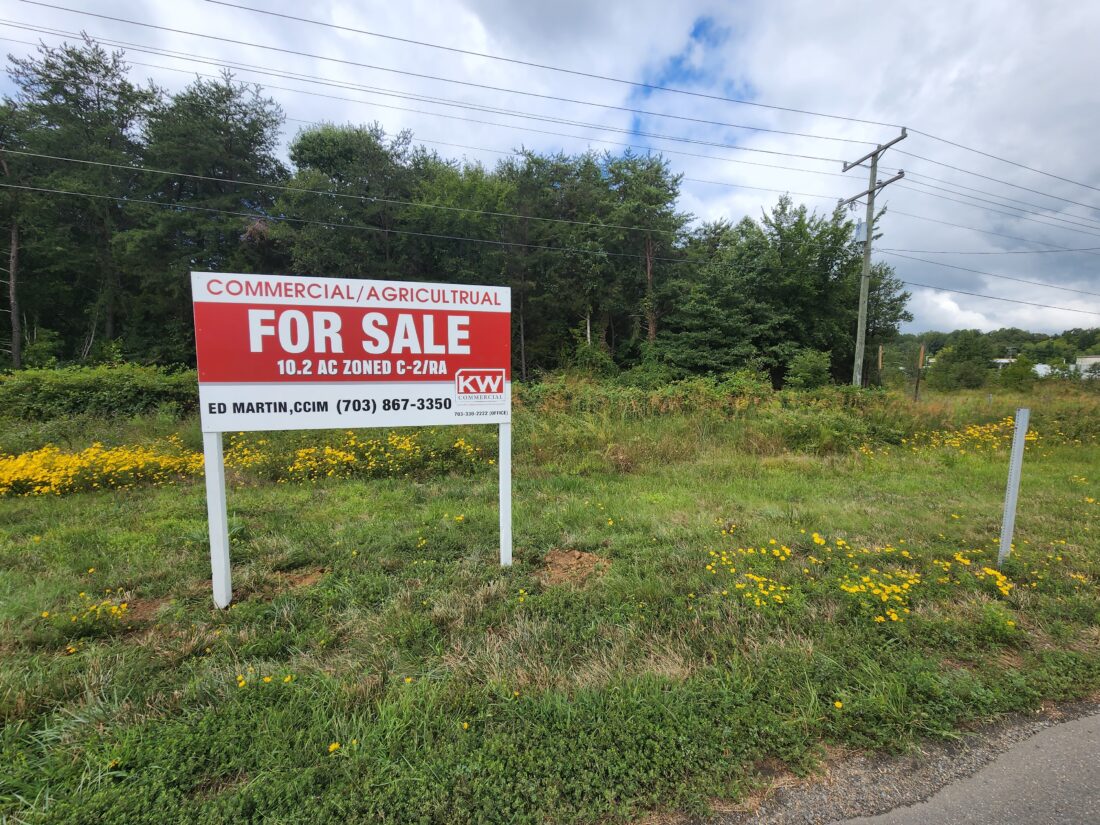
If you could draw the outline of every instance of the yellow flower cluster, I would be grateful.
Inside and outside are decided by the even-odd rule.
[[[339,443],[295,450],[288,465],[285,458],[271,452],[267,438],[253,440],[241,432],[229,438],[224,458],[226,467],[245,471],[269,465],[280,482],[356,477],[403,477],[415,472],[428,470],[471,472],[483,464],[493,465],[493,460],[484,460],[481,449],[458,437],[448,448],[425,447],[421,442],[419,431],[389,434],[386,438],[361,439],[350,430]],[[129,489],[139,484],[165,485],[202,473],[204,462],[202,453],[186,449],[175,434],[154,446],[105,447],[98,443],[80,452],[65,452],[52,445],[18,455],[0,455],[0,495],[57,495],[101,489]]]
[[[742,598],[758,607],[762,607],[772,604],[782,604],[786,601],[784,594],[790,591],[789,587],[781,585],[776,581],[767,577],[745,572],[743,576],[748,582],[739,582],[734,585],[735,589],[741,591]]]
[[[953,556],[953,561],[939,560],[933,560],[932,564],[943,571],[945,575],[938,578],[936,583],[945,584],[962,584],[958,576],[968,573],[975,579],[979,581],[991,581],[997,590],[1004,596],[1008,596],[1015,585],[1000,571],[994,568],[975,564],[970,556],[981,553],[981,550],[974,550],[968,555],[962,552],[956,552]],[[1030,572],[1040,580],[1045,577],[1036,570]],[[960,572],[956,572],[956,578],[951,579],[952,571],[956,566]],[[1031,586],[1036,587],[1034,582]]]
[[[945,449],[954,450],[959,454],[996,452],[1009,449],[1014,435],[1015,421],[1011,415],[998,421],[983,425],[973,424],[958,430],[943,430],[923,431],[901,440],[900,448],[914,453]],[[888,447],[875,448],[865,443],[857,451],[866,456],[889,455],[891,451]],[[1037,431],[1030,428],[1025,437],[1025,449],[1029,449],[1038,444],[1041,439]],[[1059,431],[1046,441],[1058,442],[1067,440],[1064,434]]]
[[[129,616],[129,603],[121,587],[113,591],[109,589],[104,591],[104,597],[100,599],[92,598],[84,592],[79,592],[80,606],[76,612],[69,614],[70,624],[79,623],[84,625],[101,626],[117,626]],[[43,612],[41,617],[48,618],[49,612]],[[76,652],[76,648],[70,645],[74,649],[65,651],[71,653]]]
[[[135,446],[107,448],[97,443],[77,453],[63,452],[52,445],[18,455],[0,456],[0,495],[56,495],[99,489],[129,489],[140,483],[157,485],[170,483],[201,471],[204,462],[201,454],[185,450],[177,437],[170,437],[162,447]]]
[[[915,572],[903,571],[892,573],[870,567],[869,575],[855,576],[844,575],[839,582],[840,589],[854,597],[861,606],[871,609],[875,614],[874,621],[880,623],[889,620],[895,622],[904,621],[903,615],[910,614],[909,599],[912,589],[921,583],[921,575]]]
[[[470,444],[462,438],[457,438],[450,447],[439,450],[425,447],[420,443],[419,432],[405,433],[392,432],[384,439],[361,439],[349,430],[342,442],[334,446],[310,447],[297,450],[283,480],[314,481],[326,478],[372,477],[402,477],[416,471],[429,468],[471,471],[481,460],[481,449]]]
[[[247,668],[247,673],[240,673],[236,674],[236,685],[238,689],[246,689],[250,681],[256,674],[255,669],[251,666]],[[263,685],[272,683],[275,677],[269,675],[259,676],[257,684]],[[294,679],[293,674],[285,674],[280,681],[284,684],[290,684]]]
[[[1008,596],[1014,585],[1005,575],[995,568],[987,567],[982,567],[981,569],[972,571],[973,576],[980,580],[990,579],[998,591],[1004,596]]]

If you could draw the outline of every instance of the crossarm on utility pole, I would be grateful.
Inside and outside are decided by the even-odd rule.
[[[899,170],[898,174],[884,181],[879,181],[870,188],[851,197],[838,202],[838,206],[843,207],[864,197],[875,194],[886,186],[904,178],[905,174],[904,170]]]

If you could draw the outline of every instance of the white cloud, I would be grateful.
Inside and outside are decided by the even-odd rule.
[[[403,3],[267,0],[261,7],[409,38],[608,75],[901,124],[1100,186],[1100,158],[1094,148],[1100,100],[1100,50],[1094,48],[1100,5],[1064,1],[1012,5],[1009,13],[1002,0],[885,5],[865,0],[840,4],[794,0],[597,2],[564,0],[551,6],[498,0],[407,0]],[[603,125],[602,130],[538,122],[240,72],[239,77],[266,85],[293,119],[347,122],[381,121],[390,132],[409,127],[420,138],[506,151],[522,145],[544,151],[617,148],[596,142],[634,143],[710,157],[668,154],[673,166],[690,178],[828,196],[805,201],[822,210],[867,185],[862,169],[843,177],[736,163],[732,160],[838,173],[841,159],[863,154],[861,146],[652,117],[640,119],[642,130],[752,148],[832,158],[823,162],[628,136],[609,130],[632,128],[631,113],[471,87],[143,28],[12,2],[7,18],[214,57],[393,90]],[[324,28],[192,0],[68,0],[74,8],[367,64],[509,88],[706,119],[882,142],[897,133],[892,129],[653,91]],[[986,158],[914,133],[884,158],[884,167],[905,167],[911,179],[884,192],[881,248],[994,252],[1056,246],[1100,248],[1100,208],[1069,205],[1041,194],[1050,193],[1100,207],[1100,193]],[[914,328],[1023,326],[1047,331],[1100,324],[1100,317],[914,289]],[[933,256],[947,263],[1100,293],[1100,259],[1095,252],[1027,255]],[[886,256],[906,281],[1100,312],[1100,297],[1062,292]],[[1038,205],[1036,211],[1077,221],[1081,226],[1052,226],[938,198],[914,184],[928,175]],[[778,195],[687,180],[681,206],[702,218],[758,216]],[[188,73],[140,66],[134,70],[173,90],[188,82]],[[1039,190],[1025,192],[901,154],[908,152]],[[213,73],[191,61],[129,53],[132,61]],[[495,164],[500,154],[435,146],[442,153]],[[479,123],[471,119],[572,134],[573,139]],[[36,36],[0,27],[0,36],[34,40]],[[707,20],[706,36],[692,40],[692,32]],[[23,55],[29,47],[7,43],[8,50]],[[290,121],[288,137],[302,124]]]

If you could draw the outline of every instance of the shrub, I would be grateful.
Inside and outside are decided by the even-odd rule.
[[[785,378],[786,386],[796,389],[814,389],[824,386],[829,383],[830,353],[806,348],[798,351],[789,362]]]
[[[181,415],[193,412],[197,409],[197,380],[195,371],[172,371],[164,368],[127,364],[114,366],[72,367],[57,369],[27,369],[0,378],[0,408],[7,417],[36,421],[46,421],[80,416],[111,417],[131,417],[152,412],[168,406]]]
[[[1005,388],[1020,391],[1027,391],[1032,389],[1037,377],[1034,370],[1033,362],[1024,356],[1019,356],[1016,361],[1005,366],[998,374],[999,383]]]
[[[578,343],[570,361],[571,369],[578,374],[595,377],[607,377],[615,375],[618,371],[618,367],[605,348],[597,344],[590,344],[581,339]]]

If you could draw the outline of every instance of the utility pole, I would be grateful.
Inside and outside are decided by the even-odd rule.
[[[877,170],[879,157],[886,149],[907,137],[906,129],[902,128],[901,135],[885,144],[879,145],[873,150],[855,161],[842,165],[845,172],[871,159],[868,189],[848,199],[840,200],[838,205],[842,207],[866,196],[867,204],[865,234],[857,332],[852,384],[857,387],[862,385],[869,291],[875,196],[880,189],[904,177],[904,171],[885,181],[877,181]]]

